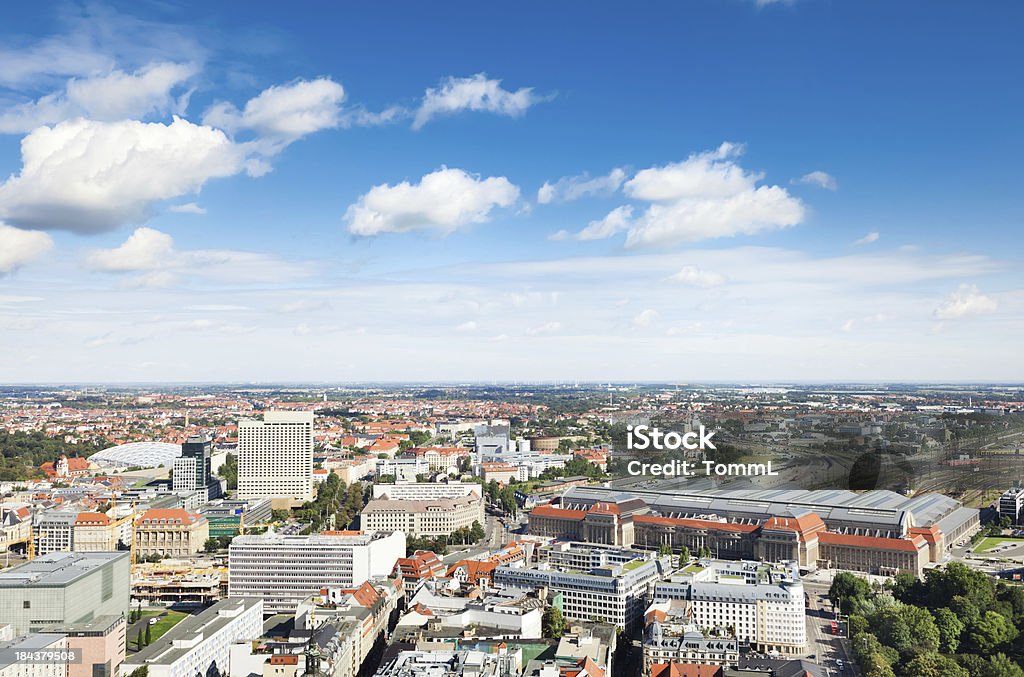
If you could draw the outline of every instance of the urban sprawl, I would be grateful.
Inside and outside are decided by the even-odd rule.
[[[1010,385],[448,384],[367,386],[5,386],[0,395],[0,677],[571,677],[1020,676],[1024,662],[1024,461],[1024,388]],[[639,447],[627,441],[644,426],[705,444]],[[690,469],[655,475],[631,470],[654,466]],[[721,473],[716,468],[760,467],[773,472]]]

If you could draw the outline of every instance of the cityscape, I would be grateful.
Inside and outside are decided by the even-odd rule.
[[[496,3],[47,0],[6,5],[0,27],[0,555],[0,677],[1024,677],[1024,217],[1022,5],[1011,0],[684,0]]]
[[[46,677],[238,675],[523,675],[723,675],[954,674],[962,662],[992,671],[1016,664],[1024,575],[1024,390],[1021,386],[590,384],[517,385],[181,386],[7,386],[0,395],[3,443],[0,600],[6,651],[78,651],[80,659],[29,666]],[[656,478],[627,471],[637,457],[652,461],[773,462],[775,475],[705,474]],[[653,425],[670,435],[712,429],[715,447],[658,451],[630,448],[630,431]]]

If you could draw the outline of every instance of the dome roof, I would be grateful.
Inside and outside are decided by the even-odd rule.
[[[137,466],[145,468],[153,468],[161,465],[170,466],[176,458],[181,456],[181,445],[161,442],[133,442],[112,447],[99,452],[91,456],[90,460],[107,467],[126,467]]]

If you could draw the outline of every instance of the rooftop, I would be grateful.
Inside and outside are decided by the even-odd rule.
[[[0,573],[0,588],[11,587],[43,587],[66,586],[110,563],[121,560],[128,561],[129,552],[56,552],[39,557],[34,560],[7,570]]]

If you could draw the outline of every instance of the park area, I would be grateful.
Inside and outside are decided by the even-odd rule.
[[[983,539],[974,547],[974,551],[978,553],[988,553],[998,549],[1005,549],[1024,545],[1024,538],[997,536],[991,536]]]

